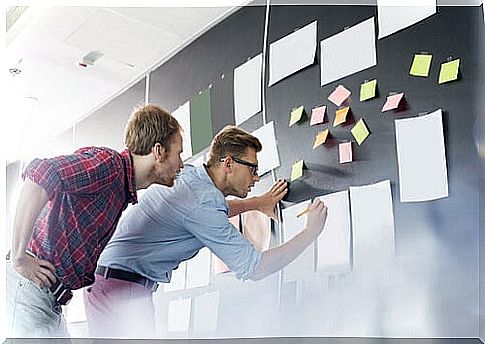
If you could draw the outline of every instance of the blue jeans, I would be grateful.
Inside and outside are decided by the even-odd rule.
[[[7,262],[6,271],[6,294],[7,338],[28,337],[33,337],[37,338],[46,337],[69,337],[61,306],[55,302],[55,298],[47,288],[41,288],[28,279],[22,276],[14,270],[10,262]]]

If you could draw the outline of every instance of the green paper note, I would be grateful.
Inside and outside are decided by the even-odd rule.
[[[456,80],[458,76],[459,65],[460,63],[460,59],[455,59],[455,60],[445,63],[444,62],[441,66],[438,83],[440,84]]]
[[[355,138],[356,139],[358,144],[361,145],[362,142],[369,136],[369,132],[367,127],[362,119],[360,119],[357,123],[351,130],[352,134]]]
[[[293,110],[292,110],[290,118],[289,126],[291,126],[298,122],[301,118],[303,114],[304,110],[304,106],[301,106],[297,108]]]
[[[429,74],[429,70],[431,65],[432,55],[425,55],[415,54],[414,57],[412,65],[410,71],[410,75],[417,76],[428,77]]]
[[[292,168],[290,181],[293,181],[303,176],[303,167],[304,163],[303,160],[301,160],[293,164]]]
[[[376,88],[377,84],[377,80],[375,79],[368,82],[361,84],[360,91],[360,101],[362,101],[375,97]]]
[[[195,97],[190,102],[190,124],[192,151],[193,155],[197,154],[209,146],[212,140],[213,135],[212,130],[211,110],[210,95],[210,88]]]

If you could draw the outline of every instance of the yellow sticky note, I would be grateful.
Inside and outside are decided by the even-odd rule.
[[[303,160],[301,160],[293,164],[292,168],[290,181],[293,181],[303,176],[303,164],[304,164]]]
[[[362,142],[369,136],[369,132],[362,118],[357,123],[351,130],[352,135],[354,136],[357,141],[357,142],[360,146]]]
[[[346,121],[346,117],[350,108],[351,107],[345,107],[336,111],[336,114],[335,119],[333,125],[334,127],[345,122]]]
[[[303,114],[304,110],[304,106],[300,106],[300,107],[293,109],[291,113],[290,119],[289,126],[291,126],[298,122],[301,118]]]
[[[321,145],[326,141],[329,131],[330,130],[326,129],[323,131],[319,132],[316,136],[315,143],[314,141],[313,149]]]
[[[438,83],[440,84],[456,80],[458,76],[458,74],[460,59],[455,59],[455,60],[445,63],[444,62],[441,66]]]
[[[416,54],[414,57],[412,65],[410,71],[410,75],[417,76],[428,77],[429,73],[429,70],[431,65],[432,55]]]
[[[361,84],[360,91],[360,101],[362,101],[375,97],[376,88],[377,84],[377,80],[375,79]]]

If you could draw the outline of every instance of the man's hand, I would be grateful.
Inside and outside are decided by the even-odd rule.
[[[12,259],[12,265],[15,270],[21,275],[37,284],[41,288],[45,286],[49,288],[54,284],[56,280],[55,273],[55,267],[48,261],[37,258],[26,253],[24,253],[19,257]]]
[[[287,186],[287,182],[284,180],[280,180],[274,184],[269,191],[259,197],[260,199],[260,204],[258,210],[274,220],[274,221],[278,222],[278,219],[275,210],[276,205],[286,194],[288,190]]]
[[[317,197],[309,207],[307,222],[307,227],[306,225],[307,230],[313,231],[317,238],[323,230],[326,222],[327,214],[327,208],[323,202],[319,199]]]

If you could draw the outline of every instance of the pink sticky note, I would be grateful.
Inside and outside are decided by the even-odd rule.
[[[350,96],[351,92],[341,85],[340,85],[330,94],[331,95],[327,98],[336,105],[339,106]]]
[[[344,163],[351,162],[352,160],[352,149],[351,142],[345,142],[347,143],[343,143],[339,144],[339,151],[340,163]]]
[[[323,106],[319,107],[312,109],[312,114],[311,118],[310,125],[313,125],[321,123],[324,121],[325,114],[326,110],[326,106]]]
[[[396,109],[399,105],[399,104],[402,99],[404,95],[404,93],[401,93],[393,95],[387,97],[386,103],[384,105],[381,111],[384,112],[392,109]]]

